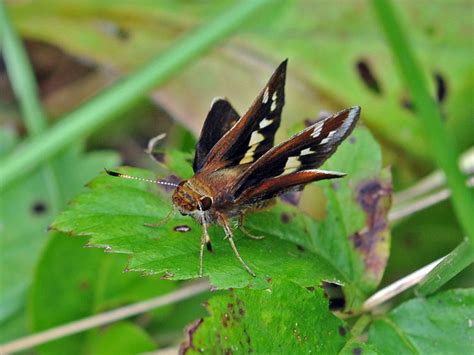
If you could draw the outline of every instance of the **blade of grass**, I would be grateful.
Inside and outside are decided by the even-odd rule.
[[[453,206],[460,223],[471,241],[474,249],[474,220],[471,215],[474,210],[474,194],[467,188],[464,178],[457,165],[458,154],[455,148],[453,140],[447,135],[442,123],[441,116],[433,98],[429,94],[424,76],[416,60],[411,47],[399,21],[399,17],[389,0],[372,0],[372,4],[381,26],[385,33],[386,38],[405,82],[409,90],[414,104],[415,110],[425,129],[427,138],[437,164],[445,173],[448,185],[452,193]]]
[[[37,136],[47,129],[47,119],[40,102],[36,82],[33,71],[26,52],[21,40],[15,31],[7,14],[3,2],[0,2],[0,22],[2,41],[1,46],[5,63],[10,81],[20,105],[23,120],[30,136]],[[52,163],[46,162],[42,169],[42,173],[46,188],[50,199],[50,204],[54,214],[58,211],[61,200],[57,179]]]
[[[20,176],[30,171],[77,139],[83,138],[110,121],[129,108],[151,89],[163,83],[179,71],[186,65],[230,35],[252,16],[257,14],[266,5],[271,4],[275,7],[275,2],[268,0],[248,0],[239,2],[206,25],[192,31],[140,70],[129,76],[62,119],[51,129],[40,136],[28,140],[18,151],[1,162],[0,179],[0,190]]]
[[[415,289],[415,293],[419,296],[427,296],[433,293],[472,263],[474,262],[474,255],[472,252],[472,246],[469,239],[465,238],[463,242],[460,244],[443,259],[421,282],[419,286]]]

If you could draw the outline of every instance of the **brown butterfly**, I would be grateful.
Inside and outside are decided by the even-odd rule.
[[[190,215],[202,225],[199,272],[202,277],[204,245],[211,251],[211,241],[208,231],[208,225],[216,223],[223,227],[228,241],[240,263],[252,276],[256,275],[241,257],[234,242],[234,235],[230,223],[230,219],[238,219],[238,226],[245,235],[255,239],[263,238],[251,235],[243,226],[245,214],[269,205],[277,196],[286,192],[301,190],[308,183],[319,180],[344,177],[344,173],[316,169],[333,154],[338,146],[352,131],[360,115],[360,107],[351,107],[321,119],[281,144],[274,146],[274,137],[280,123],[285,96],[284,91],[287,63],[285,59],[279,66],[247,112],[241,118],[226,99],[218,99],[214,101],[205,121],[196,149],[193,167],[195,175],[188,180],[183,180],[177,185],[162,181],[152,181],[176,186],[172,198],[174,208],[160,224],[164,223],[176,209],[183,215]],[[107,171],[110,175],[134,179],[141,179],[124,174]]]

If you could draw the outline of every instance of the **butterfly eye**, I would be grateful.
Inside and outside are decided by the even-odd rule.
[[[200,201],[201,207],[203,211],[209,210],[211,208],[212,204],[212,199],[209,197],[206,196],[200,199]]]

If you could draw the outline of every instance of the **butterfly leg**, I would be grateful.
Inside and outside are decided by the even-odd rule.
[[[255,277],[256,275],[244,261],[240,255],[234,242],[233,238],[233,234],[227,221],[221,214],[219,219],[220,223],[223,227],[226,235],[226,238],[231,246],[237,258],[241,264],[246,270],[249,274]]]
[[[157,223],[144,223],[144,226],[149,227],[156,228],[154,227],[159,227],[166,223],[173,215],[175,211],[175,208],[173,208],[164,218]]]
[[[239,218],[239,222],[238,225],[243,234],[250,238],[255,240],[259,240],[264,239],[264,236],[257,236],[250,233],[244,226],[245,214],[243,213],[241,213]]]

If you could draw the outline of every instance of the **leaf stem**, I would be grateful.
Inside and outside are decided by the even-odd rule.
[[[444,258],[442,262],[437,265],[429,274],[424,277],[419,286],[415,289],[415,293],[419,296],[427,296],[433,293],[472,263],[474,262],[474,253],[472,253],[472,247],[469,239],[465,238],[463,242],[460,244]]]
[[[425,78],[416,60],[406,35],[403,31],[398,15],[389,0],[372,0],[373,8],[386,37],[388,43],[397,62],[403,78],[410,92],[417,113],[424,126],[427,138],[437,164],[445,173],[449,187],[452,193],[453,206],[461,225],[471,241],[472,246],[474,249],[474,218],[471,217],[474,210],[474,194],[466,187],[464,178],[457,166],[457,153],[452,139],[446,134],[439,111],[434,100],[428,92]]]
[[[271,0],[247,0],[241,1],[204,26],[192,31],[144,67],[85,104],[59,121],[55,126],[40,136],[30,139],[16,152],[0,163],[2,167],[0,171],[0,190],[23,174],[31,171],[41,163],[54,155],[76,140],[83,138],[117,117],[123,112],[128,109],[150,90],[162,84],[178,72],[193,60],[207,52],[211,48],[240,28],[243,23],[262,9],[264,5],[270,4]]]
[[[126,318],[146,312],[155,308],[178,302],[179,301],[190,298],[198,294],[209,290],[210,286],[208,282],[202,281],[190,284],[170,293],[145,301],[133,304],[72,322],[7,343],[0,346],[0,353],[4,354],[22,351],[41,344],[96,327],[101,326]]]

